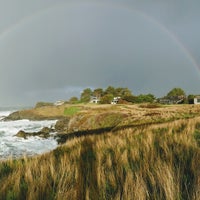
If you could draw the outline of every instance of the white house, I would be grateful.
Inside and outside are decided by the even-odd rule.
[[[92,95],[90,102],[91,103],[96,103],[96,104],[100,102],[100,98],[93,96]]]
[[[57,101],[53,104],[56,106],[59,106],[64,104],[65,102],[61,100]]]
[[[111,100],[111,104],[117,104],[118,102],[121,98],[122,97],[114,97],[112,101]]]
[[[194,104],[200,104],[200,96],[196,96],[194,99]]]

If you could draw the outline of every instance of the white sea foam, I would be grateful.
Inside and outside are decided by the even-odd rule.
[[[0,159],[4,159],[10,157],[19,157],[25,155],[31,155],[40,154],[51,150],[56,148],[57,146],[57,141],[52,137],[45,139],[38,137],[28,137],[27,139],[21,138],[14,136],[19,130],[23,130],[27,132],[36,132],[40,130],[44,127],[50,127],[55,124],[56,120],[36,121],[22,120],[18,120],[16,121],[0,121]],[[2,111],[4,112],[0,112],[0,116],[6,116],[11,112],[7,111],[9,112]]]
[[[10,114],[12,111],[0,111],[0,120],[1,120]]]

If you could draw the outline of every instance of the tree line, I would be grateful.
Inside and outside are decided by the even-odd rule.
[[[69,100],[70,103],[89,103],[92,97],[99,99],[99,104],[104,104],[111,103],[114,97],[120,97],[119,103],[148,103],[159,102],[159,99],[156,98],[155,95],[151,94],[152,93],[146,94],[134,95],[130,89],[126,87],[118,87],[108,86],[106,89],[98,88],[92,90],[91,88],[87,88],[83,90],[80,96],[80,98],[76,97],[71,97]],[[187,97],[185,91],[181,88],[174,88],[168,92],[164,97],[160,98],[161,99],[171,99],[179,97],[179,98],[183,98],[185,100],[181,103],[187,103],[191,101],[191,99],[193,99],[195,95],[188,95]]]

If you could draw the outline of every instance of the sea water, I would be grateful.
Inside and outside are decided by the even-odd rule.
[[[47,152],[56,148],[58,144],[56,140],[54,139],[53,134],[48,138],[47,139],[36,136],[31,136],[26,139],[15,136],[16,135],[18,131],[23,130],[27,132],[35,132],[39,131],[44,127],[49,127],[53,126],[56,122],[56,120],[34,121],[25,120],[9,121],[3,121],[3,118],[9,115],[14,110],[3,110],[5,111],[0,110],[0,160],[10,158],[10,157],[15,158],[23,156],[30,156]]]

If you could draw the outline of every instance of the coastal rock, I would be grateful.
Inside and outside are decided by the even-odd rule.
[[[26,119],[32,120],[36,120],[40,117],[36,115],[35,115],[31,112],[29,112],[25,110],[23,111],[17,111],[12,113],[8,116],[5,118],[4,117],[4,121],[12,121]]]
[[[62,119],[57,121],[55,125],[55,131],[60,132],[60,131],[64,131],[67,132],[68,131],[69,121],[70,123],[70,118],[66,117]]]
[[[14,120],[12,121],[16,120],[20,120],[21,119],[19,111],[17,111],[10,114],[10,115],[4,118],[4,122],[5,121]]]
[[[37,132],[26,132],[22,130],[21,130],[14,136],[20,137],[26,139],[27,139],[27,137],[33,136],[37,136],[42,138],[46,138],[50,137],[50,133],[54,131],[53,129],[46,127],[43,128],[43,129]]]
[[[53,129],[46,127],[45,126],[42,130],[36,133],[35,133],[34,137],[36,135],[43,138],[47,138],[51,135],[49,134],[54,131]]]
[[[14,136],[20,137],[26,139],[27,139],[28,132],[27,134],[25,131],[21,130]]]

